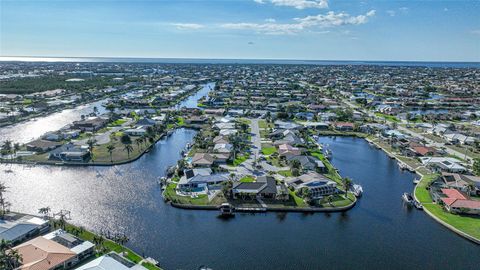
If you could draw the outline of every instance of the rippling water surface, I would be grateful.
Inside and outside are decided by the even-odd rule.
[[[397,164],[380,151],[370,146],[363,139],[347,138],[321,138],[333,151],[333,162],[344,176],[349,176],[364,186],[365,195],[353,209],[344,213],[319,214],[279,213],[257,214],[239,214],[227,221],[218,219],[215,211],[191,211],[172,208],[163,202],[155,179],[170,165],[175,164],[181,150],[193,137],[196,131],[181,129],[165,140],[159,142],[153,150],[134,163],[111,167],[72,168],[40,166],[31,168],[17,165],[12,165],[13,173],[5,173],[6,165],[1,165],[0,178],[11,188],[8,197],[16,211],[35,213],[41,206],[50,206],[53,210],[67,209],[72,211],[72,222],[96,231],[104,229],[128,234],[131,240],[127,245],[140,253],[158,259],[165,269],[196,269],[201,265],[207,265],[214,269],[477,269],[480,264],[480,248],[439,225],[422,212],[404,207],[400,197],[403,192],[413,190],[413,174],[399,170]]]
[[[93,112],[93,108],[97,107],[99,114],[105,113],[105,108],[101,105],[107,100],[105,99],[76,107],[72,109],[68,109],[51,114],[47,116],[29,120],[13,125],[0,128],[0,142],[7,140],[9,140],[20,143],[26,143],[42,135],[47,132],[58,130],[63,127],[73,122],[81,119],[81,115],[89,114]]]

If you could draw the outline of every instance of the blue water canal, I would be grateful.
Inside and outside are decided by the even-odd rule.
[[[55,211],[66,209],[72,211],[72,222],[96,231],[105,230],[127,234],[131,240],[127,245],[142,254],[157,259],[165,269],[196,269],[203,264],[216,269],[477,269],[480,264],[480,247],[458,236],[438,224],[422,212],[404,207],[400,198],[402,193],[413,189],[413,174],[401,171],[393,160],[361,139],[342,137],[334,138],[324,137],[319,140],[333,151],[332,162],[340,171],[343,176],[348,176],[363,185],[365,192],[363,197],[353,209],[345,213],[315,214],[285,213],[239,214],[227,221],[217,218],[217,212],[183,210],[174,208],[164,203],[156,182],[157,177],[162,175],[167,167],[176,163],[180,152],[196,133],[191,130],[179,129],[170,137],[158,142],[152,151],[131,164],[109,167],[95,167],[75,168],[44,166],[28,167],[20,165],[12,165],[13,174],[5,172],[6,165],[0,165],[0,178],[11,188],[7,198],[12,202],[14,211],[36,213],[39,207],[49,206]]]

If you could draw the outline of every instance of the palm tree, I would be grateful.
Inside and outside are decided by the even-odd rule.
[[[22,264],[22,257],[17,250],[11,248],[13,247],[11,243],[2,239],[0,243],[0,263],[1,269],[15,269]]]
[[[8,140],[4,141],[4,143],[2,148],[8,155],[12,149],[12,142],[11,140]]]
[[[20,144],[19,143],[15,143],[13,147],[13,149],[15,157],[16,157],[17,152],[20,150]]]
[[[116,148],[114,144],[109,144],[107,147],[107,152],[108,150],[111,160],[112,163],[113,161],[113,152],[115,149]]]
[[[95,145],[97,141],[95,139],[91,138],[87,141],[88,148],[92,157],[93,157],[93,150]]]
[[[38,213],[44,215],[44,219],[48,219],[49,215],[50,211],[51,213],[51,208],[47,206],[48,207],[43,207],[38,210]]]
[[[347,199],[348,197],[348,192],[353,183],[351,179],[347,177],[343,177],[345,178],[342,178],[342,184],[345,190],[345,193]]]
[[[140,137],[135,140],[137,147],[138,148],[140,149],[140,145],[142,144],[142,138]]]
[[[124,151],[127,151],[128,159],[130,154],[133,150],[133,146],[132,148],[131,144],[125,144],[124,147]]]
[[[5,184],[0,182],[0,208],[1,206],[0,213],[0,217],[2,217],[5,215],[6,211],[6,210],[10,205],[10,204],[6,199],[4,195],[7,191],[8,187],[5,186]]]

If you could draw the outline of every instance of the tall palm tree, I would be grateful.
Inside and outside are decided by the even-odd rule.
[[[43,207],[38,210],[38,213],[44,215],[44,219],[47,219],[49,216],[50,211],[51,213],[51,208],[47,206],[48,207]]]
[[[128,156],[129,159],[130,154],[133,150],[133,146],[132,148],[131,144],[125,144],[124,147],[124,151],[126,151]]]
[[[5,215],[6,211],[6,210],[10,205],[10,203],[6,200],[5,196],[5,192],[6,194],[8,187],[4,185],[6,184],[0,182],[0,217],[2,217]]]
[[[109,144],[107,147],[107,152],[108,150],[111,160],[112,163],[113,161],[113,152],[115,149],[116,148],[114,144]]]
[[[346,199],[347,197],[348,199],[348,192],[350,188],[351,187],[353,182],[352,181],[349,177],[345,177],[343,178],[342,179],[342,184],[345,190]]]
[[[140,136],[139,139],[138,137],[135,141],[138,149],[139,148],[140,150],[140,145],[142,144],[142,140]]]
[[[11,248],[14,246],[9,242],[2,239],[0,243],[0,263],[1,269],[15,269],[21,265],[23,260],[21,254],[16,250]]]
[[[15,158],[17,153],[20,149],[20,145],[19,143],[15,143],[13,146],[13,151],[15,156]]]
[[[90,153],[93,157],[93,150],[95,145],[97,141],[95,139],[91,138],[87,141],[88,148],[90,152]]]

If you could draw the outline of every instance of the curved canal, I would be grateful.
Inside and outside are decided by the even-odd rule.
[[[59,112],[56,112],[49,115],[26,121],[13,125],[0,128],[0,142],[9,140],[23,144],[33,140],[41,136],[46,132],[55,131],[73,122],[81,119],[81,115],[86,115],[94,112],[94,107],[98,108],[98,113],[102,114],[106,112],[106,109],[101,105],[109,99],[103,99],[98,101],[83,105],[70,109],[66,109]]]
[[[218,219],[215,211],[192,211],[173,208],[163,202],[155,179],[169,166],[175,164],[181,150],[195,136],[195,131],[182,129],[176,131],[172,136],[158,142],[154,149],[133,163],[110,167],[93,167],[77,168],[42,166],[32,167],[12,165],[13,173],[5,173],[6,165],[1,165],[0,177],[10,188],[8,195],[15,211],[35,213],[39,207],[49,206],[54,210],[67,209],[72,211],[72,222],[96,231],[105,230],[127,234],[131,240],[127,245],[140,253],[157,259],[165,269],[196,269],[201,265],[206,265],[214,269],[319,269],[325,267],[339,269],[477,269],[480,264],[480,247],[451,232],[420,211],[406,208],[400,198],[402,193],[413,189],[413,174],[399,170],[397,164],[385,154],[371,146],[362,139],[342,137],[332,138],[324,137],[319,140],[329,145],[333,152],[332,162],[340,171],[343,176],[349,176],[364,186],[365,194],[354,208],[344,213],[324,213],[310,214],[290,213],[238,214],[231,220]]]

